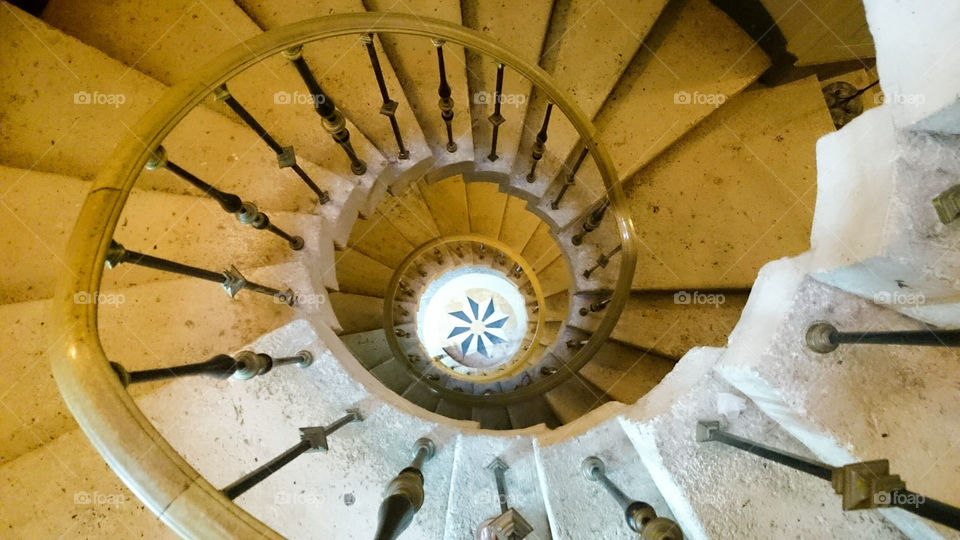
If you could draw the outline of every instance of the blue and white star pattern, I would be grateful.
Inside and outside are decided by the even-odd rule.
[[[510,317],[496,313],[493,298],[490,299],[482,317],[480,317],[479,303],[467,296],[470,314],[462,310],[448,313],[452,316],[466,323],[466,327],[462,325],[455,326],[447,337],[449,339],[462,335],[460,345],[461,353],[465,356],[473,345],[475,351],[487,358],[490,358],[485,340],[494,345],[505,341],[502,331],[504,325]]]

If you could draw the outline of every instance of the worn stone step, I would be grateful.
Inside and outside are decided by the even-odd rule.
[[[616,341],[608,340],[598,352],[578,373],[615,400],[628,404],[632,404],[645,395],[663,379],[675,366],[674,360],[628,346]]]
[[[624,185],[635,228],[644,248],[639,249],[637,272],[632,286],[636,289],[702,289],[749,288],[760,266],[770,260],[808,250],[816,186],[816,163],[813,149],[819,137],[834,130],[815,76],[789,84],[746,92],[730,100],[642,170],[638,176]]]
[[[573,421],[610,400],[610,397],[579,374],[575,373],[567,379],[567,380],[543,395],[561,422],[568,423]]]

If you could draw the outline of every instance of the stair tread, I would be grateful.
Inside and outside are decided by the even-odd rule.
[[[315,257],[325,222],[320,216],[270,211],[271,222],[290,233],[302,235],[306,242],[305,248],[298,252],[291,250],[285,241],[265,231],[259,231],[237,222],[235,217],[224,213],[214,200],[203,197],[178,195],[134,189],[127,200],[114,238],[129,249],[216,271],[227,269],[232,265],[244,267],[250,263],[263,266]],[[5,193],[3,211],[11,214],[8,227],[0,231],[0,242],[19,257],[0,271],[0,303],[18,302],[51,297],[58,277],[65,267],[67,241],[91,183],[71,177],[0,166],[0,191]],[[183,278],[176,274],[158,271],[127,264],[116,271],[104,273],[104,287],[113,289],[155,281]]]
[[[393,357],[371,369],[370,372],[382,383],[388,388],[397,394],[402,395],[406,389],[410,387],[413,381],[405,367],[396,358]]]
[[[393,357],[393,355],[385,336],[385,331],[381,328],[347,334],[340,335],[339,338],[351,352],[357,360],[369,370]]]
[[[380,214],[375,214],[369,218],[358,218],[351,230],[348,242],[349,249],[355,249],[361,253],[391,268],[398,268],[405,258],[414,248],[390,222]]]
[[[518,252],[522,251],[539,225],[540,221],[536,215],[526,210],[526,201],[516,197],[509,197],[505,206],[502,224],[499,235],[500,240]]]
[[[218,354],[234,352],[253,335],[260,335],[305,314],[307,310],[293,309],[262,295],[243,290],[233,300],[216,284],[189,278],[183,278],[116,289],[102,289],[101,294],[123,303],[102,305],[99,310],[99,337],[108,358],[131,370],[201,361]],[[54,336],[51,315],[52,299],[0,305],[0,320],[4,320],[3,348],[8,354],[9,361],[3,364],[4,398],[3,419],[5,436],[0,452],[5,461],[44,444],[34,433],[43,433],[45,437],[54,437],[74,428],[76,424],[63,403],[45,357],[52,344],[64,336]],[[245,271],[246,277],[267,284],[277,276],[286,276],[287,284],[300,294],[310,293],[306,272],[296,262]],[[138,395],[153,388],[154,384],[131,386],[131,391]],[[157,335],[182,336],[181,339],[154,340]],[[194,339],[201,330],[205,338]]]
[[[734,97],[624,185],[636,231],[643,244],[633,285],[634,289],[725,288],[748,288],[762,263],[808,250],[816,184],[815,140],[834,129],[816,78],[812,77],[783,86],[749,91]]]
[[[578,373],[616,400],[628,404],[632,404],[645,395],[655,386],[673,369],[676,361],[655,354],[624,345],[608,339],[597,353]]]
[[[383,314],[384,300],[380,297],[361,295],[349,293],[331,292],[328,296],[341,327],[343,334],[354,334],[383,328]]]
[[[424,181],[420,180],[412,184],[402,192],[386,198],[378,205],[377,212],[384,216],[413,246],[419,246],[440,235],[436,222],[420,192],[419,185]]]
[[[466,187],[462,177],[457,176],[445,179],[431,184],[421,183],[419,187],[423,198],[431,213],[441,235],[445,236],[463,234],[468,234],[470,230],[469,214],[467,200]]]
[[[353,249],[336,252],[336,265],[328,268],[326,273],[336,273],[340,292],[379,297],[385,297],[387,286],[393,274],[392,269]]]
[[[595,386],[579,374],[575,373],[564,382],[543,395],[545,399],[561,422],[568,423],[573,421],[610,400],[603,390]]]
[[[130,134],[126,126],[133,126],[161,96],[168,87],[12,6],[0,13],[1,25],[8,30],[0,41],[0,54],[9,59],[0,70],[0,112],[5,117],[3,143],[0,147],[0,161],[6,165],[90,179],[98,173],[118,140]],[[278,177],[276,156],[268,151],[243,151],[263,146],[254,132],[202,106],[194,109],[163,142],[171,160],[221,189],[235,192],[265,209],[312,213],[315,205],[312,191],[291,173],[281,173],[282,181],[264,183],[263,178]],[[316,210],[334,223],[352,188],[352,183],[304,159],[301,164],[321,187],[330,191],[332,201]],[[195,190],[168,171],[144,171],[138,187],[194,195]],[[31,73],[27,87],[45,89],[38,93],[24,91],[24,73]],[[70,58],[69,68],[60,63],[59,58]],[[117,105],[105,104],[108,98]]]
[[[72,2],[55,0],[47,5],[43,17],[45,21],[88,44],[168,85],[180,82],[227,50],[262,33],[261,29],[240,7],[230,0],[211,0],[206,4],[198,4],[188,0],[178,0],[147,6],[136,1],[116,2],[90,9]],[[277,92],[307,94],[306,87],[287,60],[274,55],[233,77],[229,83],[230,90],[240,103],[284,145],[293,145],[298,154],[345,178],[354,178],[347,158],[323,127],[312,107],[278,101]],[[359,156],[368,166],[365,185],[369,188],[385,164],[384,156],[347,120],[351,143]],[[226,104],[208,101],[209,106],[233,118]],[[325,89],[332,83],[332,77],[318,77]],[[312,47],[307,45],[305,58],[312,59]],[[259,151],[272,154],[262,143]],[[362,48],[357,46],[355,54],[363,54]],[[377,109],[371,107],[370,115],[376,115]],[[310,67],[316,73],[323,73],[314,66]]]
[[[508,195],[499,191],[499,186],[491,182],[471,182],[466,184],[466,193],[469,213],[470,229],[472,233],[484,235],[494,239],[499,237]]]

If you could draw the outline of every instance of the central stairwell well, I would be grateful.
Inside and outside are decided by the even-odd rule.
[[[714,396],[736,390],[707,374],[722,351],[695,345],[725,345],[763,263],[808,250],[816,186],[813,151],[816,140],[834,129],[815,77],[771,88],[755,82],[770,62],[734,22],[706,0],[607,3],[538,1],[506,9],[497,2],[438,2],[410,7],[375,1],[330,4],[257,2],[97,6],[65,0],[51,2],[40,21],[6,5],[1,10],[8,81],[29,68],[44,93],[7,100],[2,179],[19,212],[42,216],[50,199],[68,209],[43,231],[45,244],[62,251],[67,273],[51,269],[37,245],[10,239],[26,256],[7,270],[3,296],[24,327],[39,323],[44,309],[54,308],[60,338],[52,370],[73,422],[49,380],[39,380],[13,412],[22,415],[37,400],[54,401],[18,433],[13,457],[4,457],[7,478],[28,473],[42,451],[63,452],[85,436],[146,508],[117,509],[123,527],[158,534],[151,512],[181,536],[370,538],[387,483],[389,495],[427,489],[414,514],[381,513],[380,529],[403,522],[409,538],[469,538],[481,527],[530,525],[534,538],[743,537],[759,522],[808,534],[819,525],[747,509],[742,525],[714,517],[654,435],[661,424],[633,422],[640,413],[666,423],[701,406],[673,407],[679,396]],[[437,290],[462,273],[499,279],[523,307],[510,308],[507,295],[461,296],[442,321],[422,317]],[[826,511],[819,492],[804,501],[837,531],[883,537],[900,534],[884,517]],[[86,446],[73,459],[103,483],[100,458]],[[37,514],[1,518],[34,532],[48,526]],[[30,355],[51,345],[37,338],[19,340]],[[28,436],[37,427],[59,438],[42,446]],[[776,425],[753,407],[746,412],[769,432]],[[69,115],[50,113],[59,102],[76,104]],[[110,97],[123,95],[124,106],[104,107]]]

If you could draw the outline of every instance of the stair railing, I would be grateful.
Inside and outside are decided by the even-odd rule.
[[[389,34],[411,35],[436,40],[439,60],[443,43],[458,45],[481,53],[524,77],[571,123],[598,168],[623,245],[614,294],[590,340],[568,362],[569,369],[522,389],[527,393],[540,393],[562,383],[563,373],[579,370],[599,349],[612,330],[628,296],[636,262],[633,228],[610,156],[597,139],[595,127],[567,94],[561,91],[546,72],[481,33],[440,20],[392,13],[352,13],[303,21],[266,32],[228,50],[167,91],[115,146],[113,153],[97,175],[80,212],[64,258],[69,271],[64,273],[54,294],[54,326],[64,338],[58,341],[51,357],[52,370],[63,397],[82,430],[120,478],[161,520],[181,535],[195,537],[279,537],[276,533],[233,503],[192,468],[161,435],[139,409],[101,347],[97,324],[98,304],[74,301],[79,295],[99,293],[107,256],[117,251],[113,238],[130,192],[146,166],[164,167],[216,199],[226,211],[237,214],[240,221],[282,236],[295,250],[302,241],[271,223],[264,214],[235,195],[217,189],[181,167],[161,162],[158,151],[166,138],[190,112],[226,86],[235,76],[268,58],[286,53],[314,97],[314,104],[326,130],[345,153],[355,175],[366,174],[366,166],[351,145],[345,120],[299,54],[299,47],[314,41],[338,37]],[[245,288],[276,294],[280,290],[250,284],[239,275],[209,274],[202,277],[222,283],[229,292]],[[452,94],[448,101],[441,95],[441,116],[452,119]],[[293,167],[292,155],[282,147],[277,162]],[[178,270],[195,272],[184,265]]]

